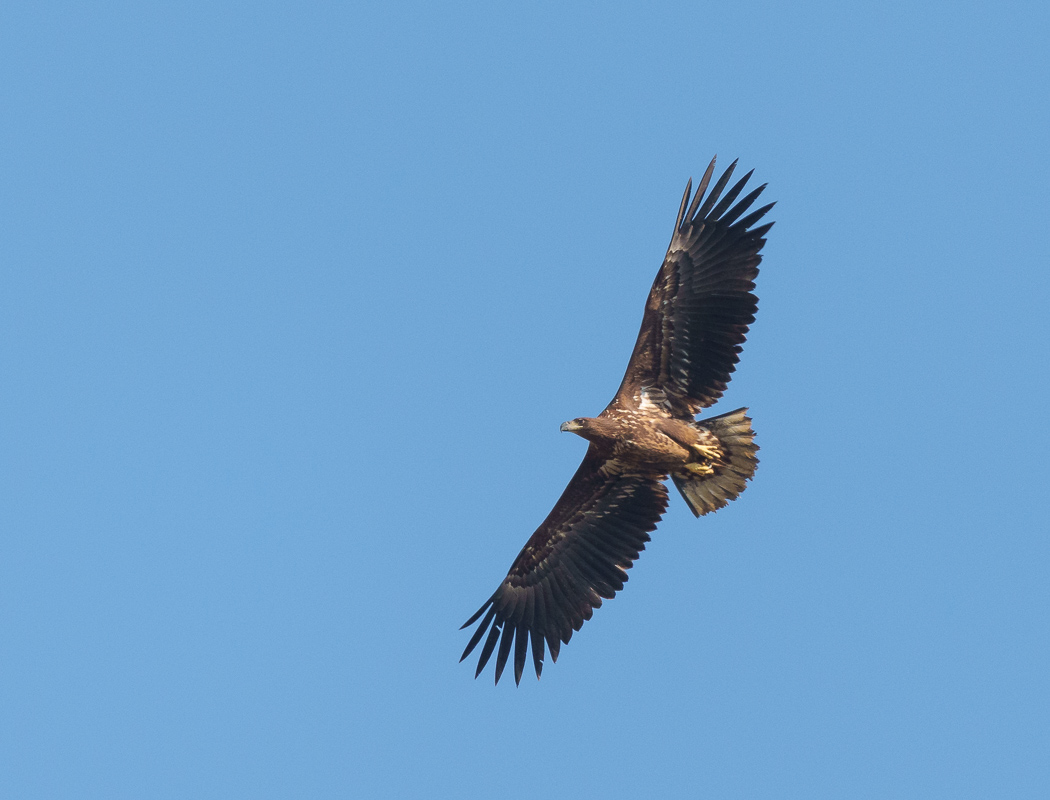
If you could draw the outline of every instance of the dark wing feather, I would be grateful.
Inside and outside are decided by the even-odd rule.
[[[566,643],[602,602],[624,587],[628,570],[640,553],[667,506],[668,494],[662,482],[666,475],[623,471],[631,468],[603,459],[593,444],[554,508],[522,549],[498,589],[463,627],[482,619],[460,659],[466,659],[489,630],[478,664],[476,677],[496,651],[495,677],[497,684],[512,652],[515,682],[520,682],[530,641],[537,678],[542,670],[545,640],[555,661],[562,642]]]
[[[688,418],[716,402],[723,395],[757,309],[757,299],[753,293],[765,237],[773,223],[753,227],[774,204],[770,204],[746,214],[766,186],[762,185],[737,201],[752,173],[746,175],[723,194],[736,166],[734,161],[704,197],[715,165],[713,159],[690,202],[691,182],[686,187],[671,243],[647,300],[641,329],[622,384],[612,406],[638,407],[643,388],[662,390],[652,396],[667,402],[667,410],[675,416]]]

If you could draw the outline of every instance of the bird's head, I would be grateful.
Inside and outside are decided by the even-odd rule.
[[[617,431],[615,422],[601,417],[594,418],[582,417],[562,423],[560,427],[560,431],[572,432],[592,442],[601,442],[616,438]]]
[[[563,423],[560,427],[561,431],[573,432],[585,439],[592,441],[602,440],[608,437],[607,426],[606,421],[599,418],[590,418],[584,417],[574,419]]]
[[[587,418],[576,418],[562,423],[560,427],[560,431],[567,432],[574,432],[578,433],[586,429]]]

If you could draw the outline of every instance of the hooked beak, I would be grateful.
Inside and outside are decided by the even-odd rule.
[[[574,432],[581,429],[582,425],[573,421],[567,421],[562,423],[560,427],[560,431],[565,432]]]

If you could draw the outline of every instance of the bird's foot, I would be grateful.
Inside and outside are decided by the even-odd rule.
[[[719,459],[722,455],[722,451],[717,445],[699,444],[694,444],[693,449],[705,458],[713,461]]]
[[[693,462],[695,463],[689,463],[685,465],[685,469],[695,474],[704,476],[714,474],[714,469],[710,464],[700,463]]]

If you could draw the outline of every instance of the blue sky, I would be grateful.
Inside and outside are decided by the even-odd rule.
[[[561,797],[884,798],[1043,797],[1050,777],[1050,546],[1046,507],[1050,341],[1048,13],[1041,3],[435,4],[211,3],[6,4],[0,15],[0,370],[0,708],[0,788],[14,798]],[[761,308],[732,385],[716,412],[749,405],[762,449],[757,478],[736,504],[696,521],[677,496],[623,593],[600,609],[537,681],[493,683],[457,660],[469,635],[456,629],[485,600],[577,466],[586,443],[557,431],[562,420],[600,412],[618,385],[686,183],[714,155],[752,169],[777,204],[758,287]]]

